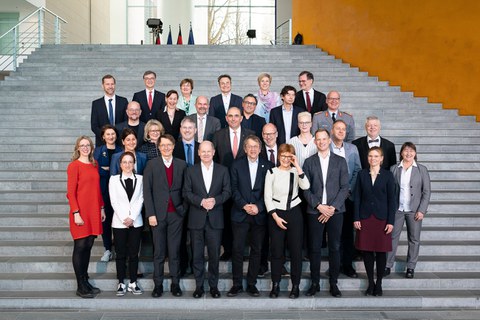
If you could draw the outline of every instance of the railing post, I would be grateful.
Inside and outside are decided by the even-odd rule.
[[[12,63],[13,71],[16,71],[17,57],[17,48],[18,44],[17,43],[17,31],[18,27],[17,27],[13,29],[13,35],[14,39],[13,44],[13,48]]]
[[[55,18],[55,43],[56,45],[60,44],[60,30],[59,19],[57,15]]]
[[[39,10],[38,15],[38,47],[40,47],[42,42],[42,27],[43,23],[42,14],[43,14],[42,10]]]
[[[289,19],[289,34],[288,43],[286,44],[291,45],[292,43],[292,19]]]

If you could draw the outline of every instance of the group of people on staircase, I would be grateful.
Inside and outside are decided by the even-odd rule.
[[[232,286],[226,295],[233,298],[245,291],[251,296],[260,296],[256,280],[266,275],[270,259],[272,284],[269,296],[274,299],[280,295],[282,275],[286,275],[286,260],[290,260],[291,298],[299,298],[303,260],[309,259],[311,283],[304,295],[313,296],[320,291],[320,273],[323,247],[328,247],[329,292],[334,298],[343,296],[337,284],[340,272],[351,278],[358,278],[353,259],[361,251],[368,281],[365,295],[382,296],[382,278],[391,274],[403,224],[407,225],[408,250],[406,277],[412,279],[419,253],[421,225],[430,200],[430,180],[427,168],[417,162],[416,146],[408,141],[402,145],[398,164],[394,144],[380,135],[380,120],[375,116],[368,116],[365,123],[366,135],[355,140],[355,124],[352,116],[340,109],[340,93],[332,90],[326,95],[313,89],[314,75],[306,70],[298,75],[299,92],[292,86],[284,86],[279,94],[270,90],[272,77],[266,73],[258,75],[259,92],[241,97],[231,93],[232,78],[226,74],[217,77],[221,93],[211,98],[193,95],[194,82],[191,78],[180,81],[180,94],[174,90],[163,93],[155,89],[156,73],[147,70],[143,76],[145,89],[134,94],[131,102],[115,94],[116,79],[110,74],[102,78],[104,96],[92,102],[91,127],[95,135],[95,143],[87,136],[78,137],[67,173],[68,178],[67,195],[70,206],[70,228],[74,243],[72,261],[78,285],[77,295],[84,298],[94,298],[101,291],[89,282],[88,267],[95,238],[101,234],[105,251],[100,261],[109,262],[115,256],[118,283],[116,296],[144,293],[137,280],[143,272],[139,272],[139,257],[142,242],[153,243],[153,298],[164,294],[164,265],[168,258],[171,295],[183,296],[180,279],[191,272],[195,279],[194,299],[205,295],[204,280],[208,279],[209,293],[214,298],[219,298],[219,261],[232,261]],[[244,288],[243,263],[246,243],[249,249],[248,268]],[[208,275],[205,274],[205,246],[208,253]]]

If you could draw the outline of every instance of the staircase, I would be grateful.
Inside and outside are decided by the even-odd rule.
[[[428,103],[426,98],[418,98],[348,65],[312,46],[137,46],[115,45],[46,45],[35,52],[0,84],[1,135],[0,175],[0,309],[78,309],[125,310],[134,308],[140,310],[221,310],[244,309],[278,310],[297,309],[341,309],[480,308],[480,127],[473,117],[460,117],[455,110],[443,110],[441,104]],[[357,137],[365,134],[363,127],[366,115],[378,115],[382,122],[382,135],[395,143],[398,152],[403,141],[412,141],[417,145],[419,161],[430,169],[433,191],[428,215],[424,221],[420,259],[414,279],[405,279],[406,231],[401,236],[395,273],[384,280],[384,298],[363,297],[366,281],[363,262],[355,262],[361,278],[352,279],[341,276],[338,282],[344,298],[332,298],[328,293],[328,281],[323,272],[321,295],[291,300],[283,293],[279,299],[269,299],[270,277],[260,279],[258,285],[263,297],[254,299],[245,294],[235,298],[212,299],[208,296],[198,300],[190,297],[195,285],[192,275],[181,281],[184,297],[172,298],[168,293],[158,300],[150,297],[153,288],[150,245],[144,246],[142,257],[147,277],[138,281],[145,292],[142,296],[115,297],[116,282],[114,262],[106,263],[98,262],[103,251],[101,239],[96,240],[89,272],[93,283],[104,291],[95,299],[80,299],[75,296],[76,283],[71,262],[72,242],[68,227],[68,206],[66,198],[66,170],[76,137],[82,134],[92,134],[89,128],[91,101],[102,96],[101,77],[108,72],[117,78],[117,94],[132,99],[133,93],[143,88],[142,72],[150,69],[157,72],[157,88],[164,92],[178,88],[181,79],[188,77],[195,80],[194,94],[212,96],[218,93],[217,76],[224,73],[232,75],[233,92],[242,95],[258,91],[256,77],[261,72],[269,72],[273,78],[272,88],[277,92],[286,84],[297,86],[297,74],[303,70],[311,70],[315,76],[314,88],[323,92],[338,90],[342,96],[341,110],[350,112],[355,117]],[[221,263],[220,289],[224,294],[231,286],[230,263]],[[301,289],[309,288],[308,262],[304,262]],[[285,277],[281,284],[286,291],[289,279]],[[329,263],[325,259],[321,271],[326,271]]]

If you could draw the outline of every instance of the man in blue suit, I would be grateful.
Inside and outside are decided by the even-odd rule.
[[[343,221],[343,214],[345,210],[345,200],[348,196],[349,190],[349,179],[347,163],[342,157],[330,152],[331,141],[329,132],[324,129],[318,129],[315,134],[315,143],[319,152],[306,159],[303,169],[310,183],[310,189],[304,191],[304,196],[308,204],[307,209],[307,223],[309,239],[310,259],[311,285],[305,295],[314,296],[320,289],[319,283],[320,277],[321,251],[324,229],[326,228],[328,236],[330,294],[335,297],[342,297],[337,283],[340,267],[340,243]]]
[[[298,125],[298,114],[303,111],[300,107],[294,105],[296,90],[293,86],[285,86],[281,91],[280,95],[283,101],[283,105],[272,109],[270,113],[270,123],[273,123],[276,127],[278,131],[278,139],[277,141],[279,145],[287,142],[291,138],[300,134],[300,131]]]
[[[102,77],[102,87],[105,93],[103,97],[92,102],[91,117],[91,129],[94,133],[96,138],[95,143],[97,147],[103,144],[101,134],[101,130],[104,125],[109,124],[113,126],[127,120],[126,110],[128,103],[127,99],[123,97],[115,95],[116,80],[112,75],[108,74]]]
[[[247,286],[246,290],[248,294],[255,297],[259,297],[259,292],[256,286],[257,277],[260,269],[261,249],[267,222],[267,217],[263,198],[265,177],[267,171],[274,166],[270,161],[259,157],[261,146],[261,141],[256,135],[249,135],[245,140],[243,147],[247,156],[234,161],[230,169],[232,189],[233,206],[231,212],[231,222],[233,235],[232,258],[232,266],[233,286],[227,294],[230,297],[234,297],[243,291],[243,255],[246,240],[249,236],[250,254],[247,275]]]
[[[342,232],[341,244],[342,250],[342,255],[341,260],[343,268],[343,273],[349,277],[357,279],[358,275],[353,267],[352,262],[355,251],[354,246],[353,217],[353,193],[358,173],[362,169],[359,154],[356,146],[350,143],[344,141],[347,135],[347,124],[342,120],[336,120],[333,124],[331,132],[332,136],[332,141],[330,145],[330,151],[344,158],[347,162],[349,177],[349,192],[350,196],[345,201],[345,209]]]
[[[223,74],[218,77],[218,82],[221,92],[219,95],[212,97],[210,101],[209,114],[211,116],[213,116],[219,119],[221,124],[221,128],[227,127],[226,115],[229,108],[234,107],[238,107],[242,112],[242,98],[239,96],[231,93],[231,77],[227,74]]]

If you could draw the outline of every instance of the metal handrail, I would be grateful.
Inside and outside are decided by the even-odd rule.
[[[277,45],[291,45],[292,43],[292,19],[288,19],[288,20],[282,23],[276,27],[275,34],[275,39],[274,44]]]
[[[0,71],[11,70],[15,71],[19,64],[33,51],[44,43],[61,44],[65,37],[63,34],[61,26],[68,22],[45,7],[40,7],[26,17],[6,32],[0,36],[0,63]]]

